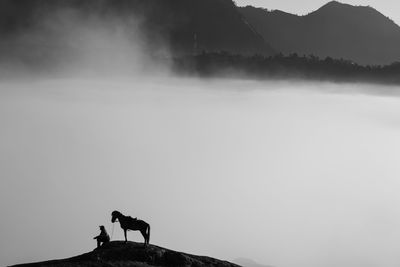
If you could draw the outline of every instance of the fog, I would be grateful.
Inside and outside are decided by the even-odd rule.
[[[40,71],[23,67],[25,62],[3,63],[1,67],[0,96],[0,208],[2,216],[0,223],[0,266],[68,257],[90,251],[94,248],[99,225],[104,225],[115,241],[124,238],[118,224],[113,231],[110,213],[114,210],[148,221],[152,226],[150,243],[176,250],[231,260],[242,257],[278,267],[314,267],[399,266],[398,249],[400,214],[399,202],[400,180],[400,98],[391,93],[397,88],[362,85],[277,81],[261,81],[226,79],[203,79],[173,76],[165,63],[154,62],[147,57],[146,45],[140,33],[130,32],[129,39],[118,24],[105,24],[93,18],[71,31],[71,23],[77,21],[74,13],[66,25],[63,16],[57,18],[58,24],[43,21],[35,31],[22,36],[17,42],[41,47],[49,35],[61,43],[72,42],[62,49],[52,43],[50,64]],[[129,232],[128,239],[141,242],[142,238],[138,233]],[[164,46],[156,54],[168,59],[168,47]]]
[[[0,122],[2,126],[0,137],[0,168],[1,172],[0,205],[2,213],[0,247],[1,265],[66,257],[92,250],[95,244],[91,237],[97,235],[98,225],[104,224],[111,235],[110,212],[115,209],[148,221],[152,226],[151,243],[178,250],[230,260],[240,257],[246,257],[275,266],[397,266],[400,214],[399,202],[400,146],[398,139],[400,128],[400,98],[334,92],[339,85],[228,80],[206,80],[161,77],[152,79],[39,79],[0,83]],[[115,225],[113,239],[123,239],[121,228]],[[130,231],[129,240],[141,241],[142,237]],[[354,85],[341,85],[340,91],[354,91]]]

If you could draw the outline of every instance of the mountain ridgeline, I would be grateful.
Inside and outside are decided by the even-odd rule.
[[[240,8],[242,14],[264,38],[268,42],[277,50],[285,54],[296,53],[300,55],[314,55],[322,58],[329,57],[340,59],[350,60],[363,65],[386,65],[400,60],[400,27],[391,20],[371,7],[359,6],[353,6],[332,1],[314,12],[304,16],[299,16],[283,12],[278,10],[270,11],[249,6]]]
[[[281,77],[291,76],[324,79],[332,76],[351,80],[355,71],[358,77],[368,77],[373,72],[374,79],[379,76],[379,83],[390,77],[389,83],[398,83],[397,72],[398,64],[382,69],[363,69],[369,65],[388,65],[400,61],[400,26],[371,7],[353,6],[334,1],[307,15],[302,16],[252,7],[237,7],[232,0],[31,0],[0,0],[0,68],[0,72],[8,68],[7,62],[11,62],[37,70],[43,69],[47,70],[61,64],[75,63],[88,54],[96,58],[100,55],[106,55],[105,59],[95,66],[110,65],[110,58],[119,57],[128,62],[134,62],[137,58],[128,58],[129,54],[139,45],[141,54],[155,58],[171,61],[179,71],[186,69],[191,72],[200,70],[200,74],[213,75],[212,71],[220,73],[220,67],[227,69],[244,68],[246,73],[258,77],[276,76]],[[109,35],[109,41],[99,38],[105,33]],[[117,42],[124,38],[122,45]]]

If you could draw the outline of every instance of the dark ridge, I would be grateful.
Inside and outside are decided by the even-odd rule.
[[[312,54],[321,57],[343,58],[364,65],[386,65],[400,60],[400,27],[390,19],[371,7],[367,6],[354,6],[332,1],[315,11],[303,16],[294,15],[279,11],[267,11],[263,9],[248,7],[240,8],[241,12],[260,34],[277,50],[287,55],[294,53],[301,55],[308,55]]]
[[[352,7],[352,5],[344,3],[342,3],[338,1],[330,1],[321,7],[316,11],[314,12],[323,11],[321,10],[326,10],[339,9],[345,7]]]
[[[105,244],[101,247],[90,252],[74,257],[66,259],[48,261],[15,265],[13,267],[48,267],[52,266],[57,267],[135,267],[172,266],[199,267],[238,267],[240,266],[226,261],[217,260],[213,258],[202,256],[198,256],[171,250],[153,245],[149,245],[145,248],[142,243],[129,242],[125,243],[122,241],[115,241]]]

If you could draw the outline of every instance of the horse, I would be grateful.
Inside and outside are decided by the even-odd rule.
[[[131,218],[133,217],[123,215],[121,212],[117,211],[113,211],[111,214],[112,218],[111,217],[111,222],[113,223],[118,219],[119,222],[121,227],[124,231],[125,241],[126,244],[127,240],[127,231],[130,230],[136,231],[140,231],[142,235],[144,238],[144,244],[145,246],[149,244],[150,236],[150,225],[144,221],[143,220],[139,220],[136,218]]]

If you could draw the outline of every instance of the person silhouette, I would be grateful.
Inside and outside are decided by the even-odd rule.
[[[107,232],[106,231],[105,227],[102,224],[100,227],[99,225],[100,231],[101,231],[99,235],[93,238],[93,239],[97,239],[97,248],[99,248],[102,244],[110,242],[110,238]]]

